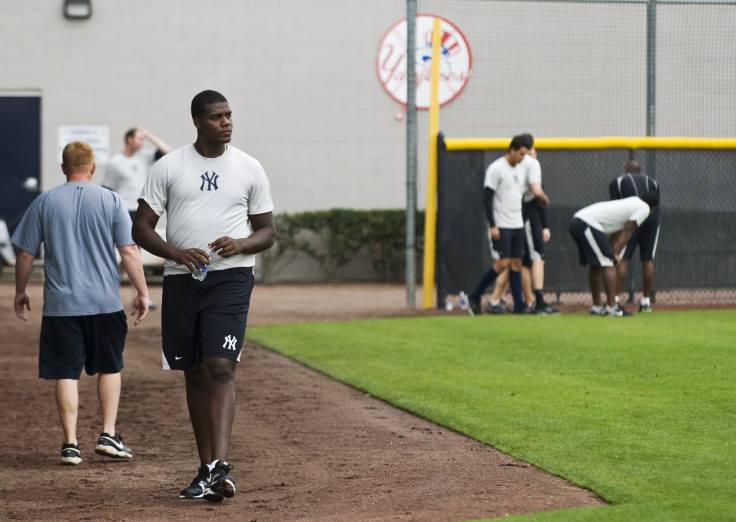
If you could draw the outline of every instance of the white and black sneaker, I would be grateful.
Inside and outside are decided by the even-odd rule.
[[[203,464],[198,467],[198,474],[194,479],[190,485],[182,490],[179,495],[179,499],[199,499],[204,497],[210,491],[207,482],[209,474],[209,468]],[[219,500],[223,500],[221,496]]]
[[[210,472],[207,482],[207,489],[210,490],[203,495],[206,500],[218,502],[224,498],[232,498],[236,490],[234,482],[229,473],[232,469],[231,465],[225,461],[219,460],[214,466]]]
[[[612,307],[608,305],[605,306],[605,315],[611,315],[616,317],[631,316],[631,312],[624,310],[621,306],[617,304],[616,306]]]
[[[106,433],[102,433],[99,438],[95,451],[97,454],[118,458],[125,458],[129,459],[132,458],[132,450],[127,446],[123,442],[119,433],[112,436]]]
[[[601,316],[607,315],[606,314],[606,306],[601,306],[593,305],[590,311],[590,315]]]
[[[64,443],[62,447],[61,454],[61,459],[60,464],[65,465],[79,465],[82,461],[81,452],[77,444],[70,444]]]

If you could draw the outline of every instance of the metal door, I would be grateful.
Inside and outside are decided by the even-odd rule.
[[[18,224],[28,206],[39,193],[40,185],[40,96],[0,96],[0,219],[4,220],[11,234]]]

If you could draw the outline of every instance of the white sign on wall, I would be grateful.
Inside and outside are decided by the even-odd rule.
[[[60,164],[63,150],[68,143],[75,141],[82,141],[87,143],[93,148],[95,155],[95,161],[98,165],[108,163],[110,154],[110,128],[107,126],[59,126],[57,133],[57,154]]]
[[[416,34],[415,61],[416,105],[418,109],[428,109],[430,101],[432,42],[433,25],[435,17],[440,19],[441,36],[439,93],[438,97],[440,106],[448,103],[457,97],[468,82],[472,66],[472,59],[469,45],[462,32],[448,20],[433,15],[419,14],[416,18]],[[407,23],[405,18],[396,23],[385,33],[380,42],[376,62],[377,74],[382,85],[388,94],[405,107],[407,102]]]

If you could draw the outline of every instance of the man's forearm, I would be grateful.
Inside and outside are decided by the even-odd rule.
[[[35,256],[19,248],[16,258],[15,272],[16,294],[21,294],[25,293],[29,279],[33,269],[33,261]]]

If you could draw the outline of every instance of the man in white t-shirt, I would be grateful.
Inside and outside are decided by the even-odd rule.
[[[589,282],[593,300],[591,315],[611,315],[619,317],[632,314],[623,309],[615,300],[616,294],[616,266],[618,262],[618,254],[631,238],[637,227],[645,221],[653,208],[658,205],[659,199],[657,192],[649,191],[641,195],[617,200],[601,202],[590,205],[575,213],[570,224],[570,233],[578,248],[580,265],[589,265]],[[606,297],[606,304],[601,303],[600,292],[601,275],[603,280]]]
[[[234,496],[235,484],[229,473],[233,467],[226,461],[235,411],[235,371],[240,358],[253,284],[253,269],[256,254],[270,248],[274,242],[273,205],[268,178],[257,160],[230,145],[233,126],[230,105],[221,93],[208,90],[195,95],[190,110],[198,134],[195,143],[173,150],[156,163],[140,195],[138,211],[133,227],[133,238],[146,250],[165,259],[162,307],[163,368],[184,371],[187,402],[200,460],[197,477],[180,494],[180,498],[218,501]],[[165,210],[168,216],[165,241],[155,231],[156,223]]]
[[[526,169],[527,181],[527,187],[524,195],[522,209],[524,221],[525,237],[525,249],[522,261],[522,286],[524,299],[529,308],[537,314],[553,314],[559,312],[544,301],[544,267],[545,263],[544,244],[549,241],[551,235],[547,220],[547,207],[549,203],[549,199],[542,187],[542,173],[540,164],[536,157],[536,152],[534,148],[534,138],[530,133],[520,135],[526,139],[529,150],[520,164]],[[488,313],[505,314],[507,310],[503,298],[508,289],[508,270],[496,278],[494,290],[487,308]]]
[[[527,141],[520,135],[512,138],[508,151],[504,156],[492,162],[486,171],[484,185],[484,207],[490,227],[490,233],[494,250],[498,252],[498,258],[493,267],[484,274],[476,287],[469,295],[469,314],[474,315],[481,314],[481,298],[489,285],[493,283],[500,273],[509,268],[509,282],[514,300],[514,313],[528,312],[522,296],[521,274],[522,258],[524,247],[524,226],[522,212],[522,201],[526,186],[526,169],[520,164],[528,152]]]
[[[111,159],[105,169],[105,187],[119,194],[123,200],[131,219],[133,222],[138,206],[138,197],[144,185],[150,169],[155,161],[171,151],[171,147],[161,139],[141,127],[133,127],[125,133],[125,147],[122,152],[115,154]],[[157,150],[144,149],[143,144],[147,140],[154,144]],[[120,267],[121,278],[126,278],[124,268],[121,262]],[[149,309],[156,309],[153,301],[149,300]]]
[[[138,198],[147,178],[150,169],[154,162],[171,151],[171,147],[161,139],[141,127],[133,127],[125,133],[125,147],[122,152],[115,154],[106,166],[104,186],[118,193],[122,198],[133,221],[138,207]],[[144,149],[143,145],[146,139],[155,145],[156,150]]]

